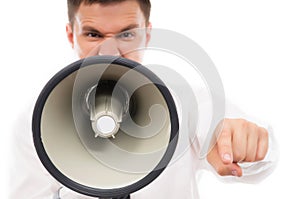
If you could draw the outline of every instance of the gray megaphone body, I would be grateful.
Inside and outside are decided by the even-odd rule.
[[[179,124],[175,103],[166,85],[152,72],[138,63],[121,57],[105,56],[96,56],[80,60],[68,66],[56,74],[46,85],[38,97],[33,114],[32,127],[35,148],[42,163],[51,175],[63,185],[81,194],[99,198],[130,198],[130,194],[139,190],[151,183],[162,173],[172,158],[178,142]]]

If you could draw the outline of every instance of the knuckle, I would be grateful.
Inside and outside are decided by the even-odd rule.
[[[231,132],[229,130],[223,129],[220,135],[221,140],[222,139],[225,139],[231,137]]]
[[[225,118],[223,119],[219,122],[217,126],[218,126],[219,129],[223,131],[223,130],[228,129],[229,121],[229,119]]]
[[[242,128],[245,129],[249,128],[249,122],[247,120],[243,119],[239,119],[239,122]]]
[[[262,129],[260,132],[259,136],[260,142],[260,147],[261,147],[265,150],[267,150],[269,142],[269,135],[266,129]]]
[[[248,127],[253,131],[251,132],[256,132],[260,129],[259,128],[255,123],[249,122],[248,123]]]
[[[260,136],[265,139],[268,138],[268,131],[264,128],[261,127],[259,128]]]
[[[222,121],[222,122],[227,123],[232,119],[226,118],[225,117]]]
[[[221,141],[217,143],[218,145],[218,149],[219,151],[224,153],[225,152],[231,151],[231,145],[230,144],[226,142]]]

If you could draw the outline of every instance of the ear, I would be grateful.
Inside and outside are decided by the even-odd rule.
[[[152,24],[153,23],[149,22],[147,27],[145,28],[147,28],[146,31],[146,46],[148,46],[148,44],[151,38]]]
[[[72,47],[73,49],[74,47],[74,39],[73,35],[74,37],[72,25],[69,23],[66,25],[66,32],[68,40],[70,43]]]

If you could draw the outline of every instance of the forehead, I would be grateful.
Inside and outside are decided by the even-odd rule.
[[[75,23],[81,26],[87,25],[89,26],[98,27],[108,32],[113,31],[119,28],[129,26],[127,25],[136,24],[142,27],[145,23],[145,18],[143,14],[137,1],[126,1],[118,3],[111,4],[105,5],[98,3],[90,4],[92,5],[81,4],[78,10],[75,14]]]

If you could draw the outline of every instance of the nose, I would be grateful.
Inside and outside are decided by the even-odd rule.
[[[112,38],[109,38],[107,39],[101,43],[100,47],[99,48],[98,55],[108,55],[117,56],[121,56],[121,55],[118,44],[116,40]]]

